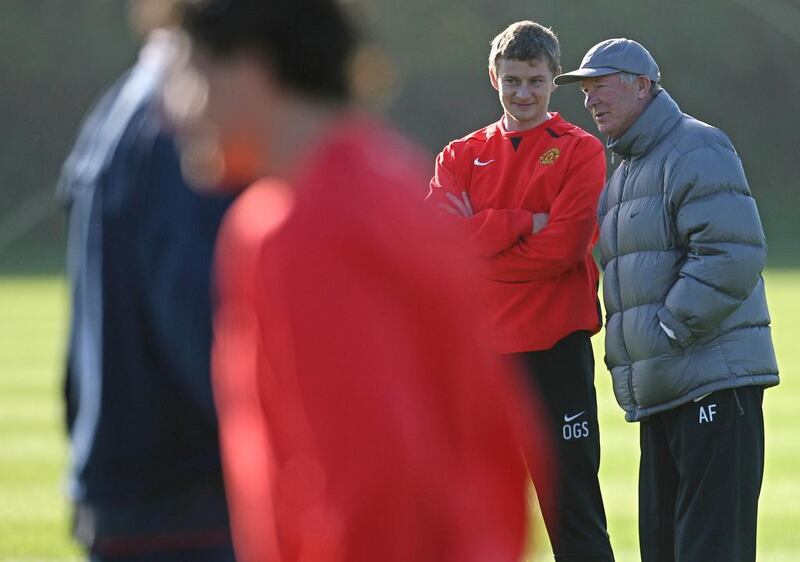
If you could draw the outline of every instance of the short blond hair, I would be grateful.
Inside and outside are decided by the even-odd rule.
[[[526,61],[534,60],[546,62],[554,74],[560,73],[560,45],[556,34],[550,29],[530,20],[516,22],[510,25],[492,40],[489,58],[489,69],[496,70],[498,60],[503,59]]]

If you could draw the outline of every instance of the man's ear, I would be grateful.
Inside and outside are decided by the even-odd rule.
[[[495,90],[499,91],[499,86],[498,82],[495,68],[490,67],[488,71],[489,72],[489,76],[490,82],[492,86]]]
[[[639,75],[636,80],[635,84],[636,88],[636,95],[638,99],[644,99],[649,95],[651,88],[652,81],[648,77],[641,75]]]
[[[555,75],[554,73],[554,78],[562,73],[562,68],[559,66],[558,66]],[[552,81],[553,90],[551,91],[555,92],[559,86],[553,82]]]

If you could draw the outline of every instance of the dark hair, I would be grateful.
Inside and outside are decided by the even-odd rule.
[[[264,58],[275,71],[283,84],[299,92],[324,98],[345,99],[349,96],[349,62],[357,42],[357,34],[341,5],[335,0],[183,0],[182,25],[193,41],[215,55],[226,56],[242,51],[250,51]]]
[[[560,69],[560,46],[556,35],[552,30],[534,22],[528,20],[516,22],[510,25],[492,40],[489,58],[489,68],[496,69],[497,60],[502,58],[512,60],[527,61],[534,60],[546,62],[553,73],[558,73]]]

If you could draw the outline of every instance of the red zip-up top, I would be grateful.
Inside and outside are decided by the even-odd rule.
[[[475,215],[462,220],[470,249],[481,257],[482,275],[486,283],[491,328],[490,343],[497,352],[508,353],[548,349],[568,334],[580,330],[596,333],[601,325],[597,296],[598,270],[590,252],[597,236],[596,213],[599,195],[605,180],[606,167],[602,144],[589,133],[555,115],[535,128],[519,132],[506,131],[501,120],[449,144],[437,157],[435,173],[430,185],[429,202],[450,204],[445,195],[448,191],[458,196],[464,191],[468,192]],[[549,213],[548,223],[540,232],[532,234],[532,213]]]

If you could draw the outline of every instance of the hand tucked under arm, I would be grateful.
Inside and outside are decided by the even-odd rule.
[[[582,161],[575,164],[565,179],[564,186],[551,204],[546,227],[520,239],[513,246],[491,258],[482,273],[487,279],[504,282],[524,282],[552,278],[563,274],[585,259],[591,250],[597,230],[596,212],[599,196],[605,177],[605,162],[601,147],[598,142],[596,149]]]
[[[467,218],[473,217],[474,213],[468,193],[462,190],[460,199],[452,193],[448,192],[444,194],[451,204],[441,203],[437,205],[439,208],[452,215]]]
[[[459,221],[467,247],[467,251],[481,257],[491,257],[511,247],[523,237],[530,234],[533,229],[541,229],[547,222],[547,215],[542,213],[535,216],[529,211],[522,209],[488,209],[475,213],[472,203],[467,192],[462,190],[460,197],[448,192],[444,193],[447,203],[439,202],[436,206]]]
[[[437,158],[434,176],[431,181],[427,201],[432,204],[461,224],[467,246],[467,250],[479,256],[488,257],[494,256],[512,247],[524,237],[541,231],[550,219],[547,213],[533,213],[524,209],[486,209],[476,213],[468,192],[462,187],[462,182],[454,172],[454,154],[448,147]]]
[[[547,224],[549,220],[549,213],[533,213],[533,219],[532,234],[535,234],[542,230]]]

